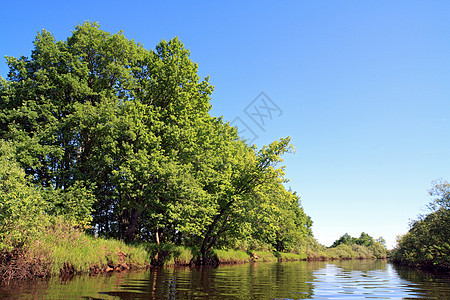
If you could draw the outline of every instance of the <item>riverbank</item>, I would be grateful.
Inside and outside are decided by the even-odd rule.
[[[62,223],[45,228],[46,230],[27,243],[26,247],[0,252],[0,281],[7,282],[13,280],[36,278],[43,278],[53,276],[69,276],[75,274],[95,274],[105,272],[119,272],[134,269],[144,269],[153,266],[183,266],[200,264],[198,250],[183,246],[148,244],[143,243],[131,245],[118,240],[93,237],[80,230],[75,230],[69,226]],[[334,248],[317,248],[317,244],[314,249],[306,247],[304,252],[288,253],[273,251],[266,249],[253,250],[213,249],[210,254],[207,262],[202,262],[209,265],[230,264],[239,264],[251,262],[299,261],[304,260],[338,260],[383,258],[387,256],[374,253],[369,247],[341,245]]]
[[[97,238],[89,235],[80,230],[74,230],[64,223],[46,227],[44,232],[37,235],[23,247],[0,252],[0,281],[6,282],[14,280],[49,277],[53,275],[66,276],[85,273],[94,274],[102,272],[107,272],[146,268],[150,266],[148,252],[142,245],[128,245],[121,241],[110,239]]]

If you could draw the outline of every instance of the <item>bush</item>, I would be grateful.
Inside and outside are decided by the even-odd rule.
[[[91,191],[82,184],[78,182],[64,190],[56,190],[51,187],[45,189],[33,183],[19,164],[16,157],[16,147],[10,142],[0,140],[0,250],[10,251],[14,248],[19,248],[24,246],[39,233],[43,231],[53,216],[64,216],[64,222],[69,224],[73,227],[86,228],[90,226],[92,206],[95,200]]]
[[[383,259],[387,257],[387,251],[385,247],[381,244],[380,243],[376,243],[368,247],[369,250],[375,258],[379,259]]]
[[[398,244],[392,255],[392,259],[396,262],[406,264],[411,266],[427,268],[437,268],[450,269],[450,242],[448,238],[450,235],[450,211],[446,209],[441,209],[430,214],[423,219],[414,222],[409,232],[398,239]]]
[[[352,245],[352,250],[355,254],[354,253],[354,258],[376,258],[370,250],[369,247],[361,245]]]
[[[31,237],[42,231],[47,222],[47,218],[44,214],[44,201],[42,195],[41,190],[31,184],[24,171],[17,162],[15,154],[15,148],[12,143],[1,140],[0,143],[0,239],[0,250],[4,250],[8,251],[17,247],[21,247],[27,243]]]
[[[412,266],[426,268],[431,268],[450,269],[450,184],[445,181],[434,182],[434,187],[430,190],[430,195],[436,198],[428,205],[432,212],[427,215],[420,217],[417,221],[413,222],[408,233],[399,238],[397,247],[393,250],[391,255],[394,262],[400,263]]]

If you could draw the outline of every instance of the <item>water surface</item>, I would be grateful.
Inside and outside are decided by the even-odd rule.
[[[48,280],[0,286],[0,298],[19,299],[450,299],[450,279],[448,275],[433,275],[407,269],[397,268],[383,261],[366,260],[362,261],[314,262],[254,263],[241,265],[221,266],[217,268],[155,268],[142,272],[131,272],[94,276],[78,276],[68,280],[53,278]]]

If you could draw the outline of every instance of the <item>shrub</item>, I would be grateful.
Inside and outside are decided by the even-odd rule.
[[[417,267],[428,268],[433,268],[450,269],[450,243],[449,239],[450,233],[450,184],[446,181],[441,180],[435,183],[430,191],[430,195],[435,197],[433,201],[428,205],[431,211],[428,215],[419,217],[420,218],[412,223],[409,232],[398,239],[398,245],[392,252],[392,258],[394,262],[401,263]]]
[[[31,184],[24,171],[17,162],[15,155],[15,149],[12,143],[1,140],[0,143],[0,239],[0,250],[11,250],[16,247],[21,247],[27,243],[29,238],[42,231],[46,224],[47,219],[44,213],[44,201],[40,189]]]

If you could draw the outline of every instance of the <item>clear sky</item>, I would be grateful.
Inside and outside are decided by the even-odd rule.
[[[246,134],[253,132],[254,143],[259,147],[281,137],[290,136],[297,152],[286,156],[288,185],[301,196],[306,213],[312,217],[314,235],[322,244],[329,245],[345,232],[357,237],[363,231],[375,237],[384,236],[389,247],[394,246],[396,235],[407,233],[409,221],[426,212],[426,205],[430,200],[427,191],[435,178],[450,179],[450,1],[275,1],[139,1],[23,1],[2,1],[0,16],[0,76],[6,77],[8,70],[4,56],[29,56],[36,33],[44,28],[52,32],[57,40],[66,39],[76,25],[87,20],[99,22],[103,30],[113,33],[123,30],[126,37],[141,43],[152,50],[161,39],[170,39],[176,36],[190,49],[192,59],[199,64],[200,76],[208,76],[215,89],[212,98],[212,114],[248,127]],[[265,116],[263,127],[259,127],[252,119],[261,123],[261,118],[251,114],[255,104]],[[269,99],[256,97],[263,91]],[[264,100],[267,106],[273,110],[264,109]]]

